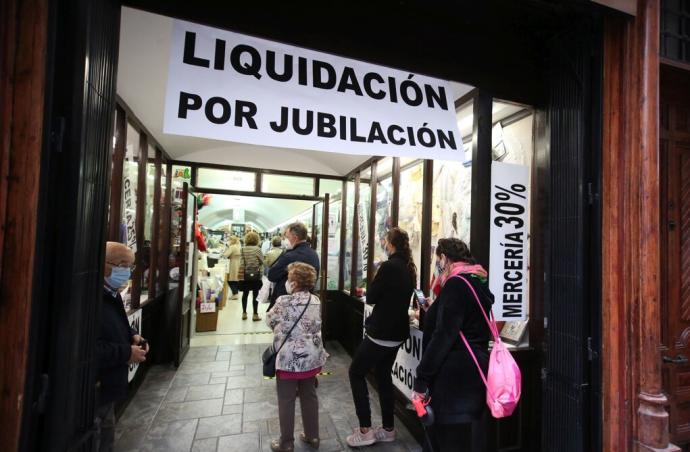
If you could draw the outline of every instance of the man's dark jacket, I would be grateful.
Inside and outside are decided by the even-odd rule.
[[[393,253],[388,260],[382,263],[368,288],[366,300],[367,304],[375,304],[372,313],[365,321],[365,328],[367,335],[375,339],[394,341],[405,341],[409,335],[409,322],[408,309],[415,283],[409,270],[407,261],[398,253]]]
[[[99,400],[100,406],[126,397],[128,386],[128,364],[131,354],[132,337],[138,332],[131,328],[119,293],[115,294],[104,288],[100,330],[97,341],[98,379],[100,383]]]
[[[285,284],[287,280],[288,272],[287,266],[294,262],[300,262],[308,264],[314,267],[318,278],[320,270],[320,266],[318,254],[313,250],[307,242],[301,242],[295,246],[292,250],[289,250],[279,257],[271,267],[268,273],[268,280],[276,284],[275,288],[272,293],[269,309],[271,309],[278,297],[287,294]]]

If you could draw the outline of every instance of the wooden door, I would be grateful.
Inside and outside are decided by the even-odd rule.
[[[197,205],[195,191],[188,183],[184,183],[183,193],[181,227],[180,246],[181,255],[178,280],[178,301],[175,309],[176,325],[173,350],[174,354],[174,363],[176,367],[180,365],[190,347],[193,310],[195,305],[196,295],[196,241],[195,234]]]
[[[661,348],[663,384],[669,399],[669,426],[672,443],[679,445],[690,443],[690,104],[681,101],[690,93],[690,76],[675,72],[662,79],[660,156],[661,160],[661,267],[662,280],[661,297],[662,316],[661,321],[662,343]]]

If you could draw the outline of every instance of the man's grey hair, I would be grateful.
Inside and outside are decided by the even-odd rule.
[[[298,239],[298,240],[302,241],[307,240],[308,236],[308,232],[306,227],[303,223],[299,222],[294,222],[296,223],[292,223],[286,227],[286,232],[288,231],[295,235]]]

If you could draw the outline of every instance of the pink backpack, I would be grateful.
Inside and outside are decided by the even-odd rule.
[[[516,362],[500,338],[492,310],[488,318],[470,281],[461,276],[457,276],[469,286],[491,331],[494,342],[489,361],[488,373],[485,377],[476,357],[461,330],[460,335],[474,361],[487,389],[487,396],[486,400],[493,417],[498,418],[510,416],[517,406],[521,393],[521,372]]]

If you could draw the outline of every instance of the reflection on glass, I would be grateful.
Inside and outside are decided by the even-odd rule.
[[[392,174],[393,157],[385,157],[377,162],[377,169],[376,173],[379,180],[387,176]]]
[[[497,110],[493,113],[492,144],[492,154],[493,160],[509,163],[531,166],[531,159],[533,151],[532,131],[533,121],[533,115],[530,110],[511,104],[506,104],[499,102],[494,102],[493,108]],[[505,117],[508,112],[513,116]]]
[[[263,174],[262,176],[261,191],[265,193],[302,195],[313,196],[314,194],[314,178],[310,177],[292,176],[268,174]]]
[[[420,162],[400,173],[400,188],[399,227],[406,231],[409,237],[413,260],[417,267],[417,279],[416,284],[419,285],[420,272],[419,271],[421,259],[422,214],[423,196],[423,164]]]
[[[372,271],[376,271],[381,263],[387,259],[383,246],[387,231],[392,227],[391,210],[393,191],[392,177],[388,177],[377,182],[376,199],[375,238],[373,267]]]
[[[347,184],[346,220],[346,229],[347,233],[346,238],[345,261],[344,276],[344,289],[349,292],[351,288],[351,275],[353,240],[354,234],[352,233],[353,229],[354,203],[355,183],[348,181]]]
[[[208,168],[199,168],[197,174],[197,183],[198,187],[223,189],[227,190],[250,191],[254,191],[256,187],[256,173],[244,171],[240,171],[224,170]]]
[[[431,240],[431,275],[435,270],[435,251],[437,243],[440,238],[459,238],[469,245],[471,216],[471,166],[465,166],[462,162],[446,161],[434,161],[433,181]]]
[[[325,179],[321,178],[319,182],[319,196],[323,197],[327,192],[331,199],[342,192],[342,181],[338,180],[330,179]]]
[[[342,203],[339,197],[330,203],[329,209],[328,246],[328,255],[327,290],[338,290],[338,277],[340,273],[340,269],[341,225]]]
[[[369,235],[370,209],[370,202],[371,192],[369,184],[360,182],[359,204],[358,208],[359,226],[359,250],[357,254],[357,287],[362,288],[366,288],[367,284],[367,266],[369,249],[368,239]]]

